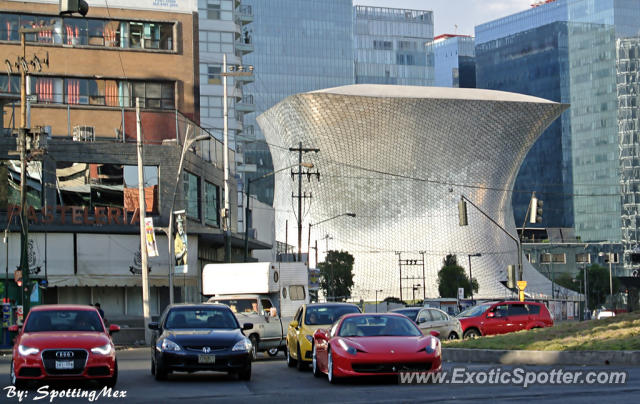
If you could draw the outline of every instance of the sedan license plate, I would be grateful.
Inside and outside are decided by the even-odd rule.
[[[74,361],[72,360],[70,361],[56,361],[55,364],[55,368],[59,370],[64,370],[73,369],[74,367]]]
[[[198,355],[198,363],[205,364],[211,364],[215,363],[215,355]]]

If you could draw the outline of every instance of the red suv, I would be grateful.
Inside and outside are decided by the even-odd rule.
[[[461,324],[464,338],[470,338],[486,335],[502,334],[527,329],[548,327],[553,326],[553,320],[547,308],[543,303],[533,302],[507,301],[496,302],[481,304],[470,308],[464,311],[457,316]]]
[[[23,388],[28,380],[74,379],[94,379],[109,387],[114,387],[117,380],[117,366],[115,350],[111,337],[112,333],[121,330],[117,325],[111,325],[107,330],[96,308],[82,305],[42,305],[31,309],[21,329],[15,325],[10,327],[9,331],[18,331],[13,350],[10,371],[11,383],[18,388]]]

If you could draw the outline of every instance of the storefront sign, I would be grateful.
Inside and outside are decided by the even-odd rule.
[[[55,209],[51,207],[46,207],[37,211],[33,206],[29,206],[27,210],[27,217],[30,224],[37,224],[88,225],[133,225],[139,223],[139,215],[137,210],[131,213],[122,208],[112,207],[95,207],[91,209],[81,206],[57,206]],[[20,211],[20,205],[8,205],[8,217],[12,217],[15,222],[19,221]]]
[[[11,324],[10,325],[11,319],[11,304],[6,302],[2,304],[2,327],[4,328],[8,328]]]
[[[23,307],[22,305],[18,305],[17,307],[16,305],[16,317],[17,323],[18,325],[22,325],[23,321]]]

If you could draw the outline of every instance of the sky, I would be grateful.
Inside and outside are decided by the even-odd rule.
[[[453,34],[474,35],[474,26],[518,12],[529,9],[534,0],[353,0],[353,5],[364,5],[382,7],[430,10],[434,12],[434,36],[446,33]]]

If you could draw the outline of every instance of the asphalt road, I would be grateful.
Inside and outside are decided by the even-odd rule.
[[[587,385],[583,384],[561,385],[535,385],[524,388],[518,385],[458,384],[430,384],[410,385],[398,384],[395,378],[381,378],[352,380],[336,385],[330,385],[325,378],[315,378],[309,370],[302,372],[287,367],[281,354],[275,359],[264,357],[254,363],[251,382],[242,382],[220,373],[172,374],[166,382],[156,382],[150,374],[149,350],[145,348],[118,351],[119,379],[116,390],[127,393],[125,398],[100,398],[92,402],[129,403],[178,403],[182,404],[206,402],[277,403],[302,403],[306,404],[332,402],[350,403],[447,402],[526,402],[537,401],[571,403],[605,402],[624,403],[635,402],[640,395],[640,367],[626,368],[607,368],[561,367],[564,371],[575,370],[585,372],[593,370],[609,370],[624,371],[628,373],[626,384]],[[72,389],[93,390],[95,395],[101,390],[92,384],[50,385],[46,390],[49,395],[37,392],[37,386],[21,399],[23,403],[84,403],[91,402],[89,398],[72,399],[56,397],[52,399],[51,392]],[[0,384],[0,402],[20,403],[18,396],[10,397],[11,391],[7,388],[10,358],[2,358],[0,362],[0,372],[5,378]],[[455,368],[465,366],[473,373],[496,368],[492,365],[446,363],[443,370],[450,372]],[[550,367],[528,366],[526,371],[541,371],[554,369]],[[503,366],[500,371],[514,371],[513,367]]]

